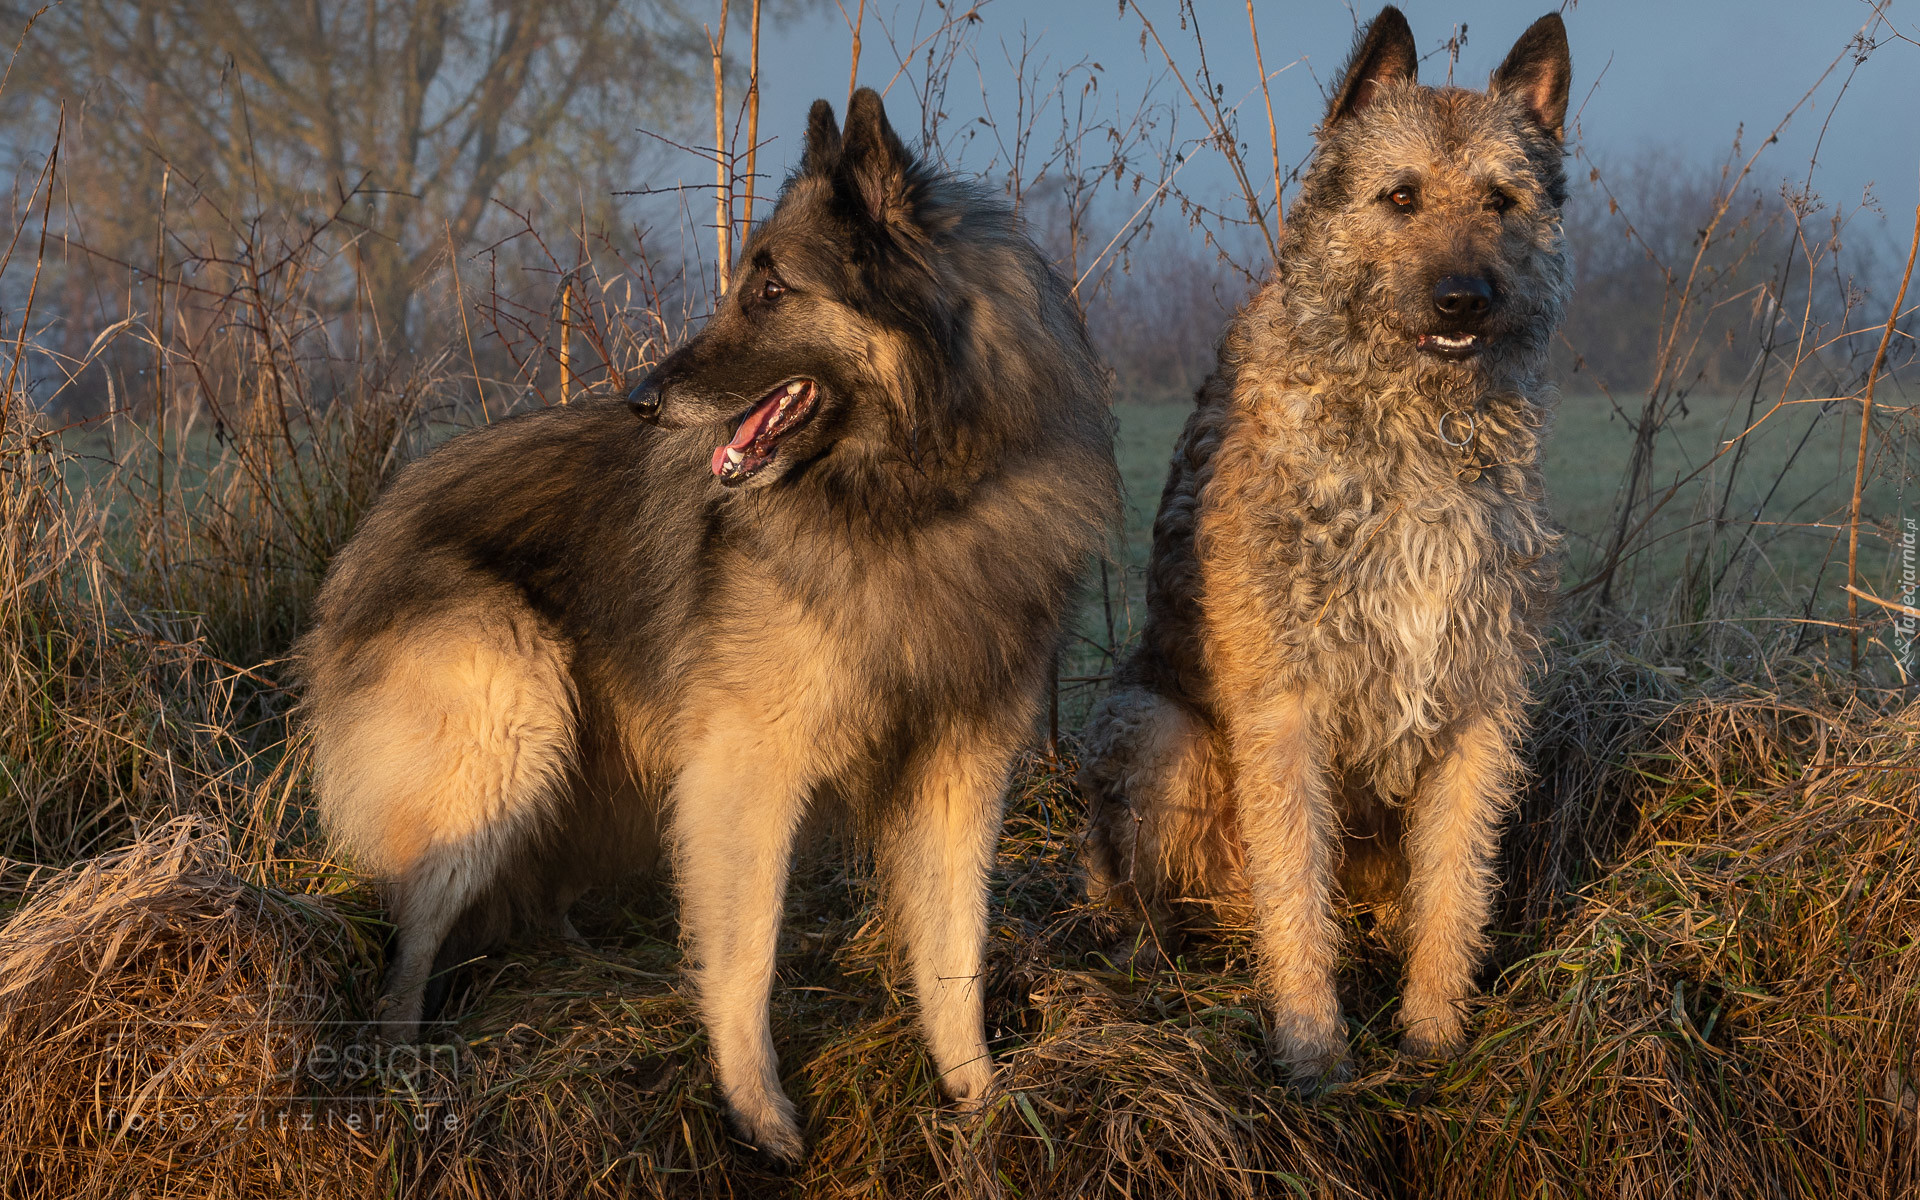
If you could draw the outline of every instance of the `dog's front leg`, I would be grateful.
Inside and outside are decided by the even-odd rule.
[[[718,714],[675,783],[672,806],[674,860],[684,934],[718,1079],[738,1132],[762,1152],[787,1164],[798,1164],[805,1148],[794,1106],[781,1087],[768,1012],[780,922],[795,837],[812,788],[801,764],[780,751],[790,744],[746,711]]]
[[[963,1104],[979,1102],[992,1082],[992,1066],[984,1034],[982,960],[987,930],[988,879],[1002,819],[1006,787],[1017,740],[996,730],[946,730],[915,753],[904,782],[904,809],[886,828],[878,847],[889,915],[910,959],[923,1028],[944,1089]]]
[[[1346,1045],[1333,974],[1337,937],[1331,894],[1341,826],[1331,800],[1322,717],[1308,697],[1290,692],[1229,706],[1226,712],[1237,785],[1238,814],[1255,917],[1256,948],[1273,1010],[1273,1050],[1301,1083],[1312,1084],[1340,1076]]]
[[[1400,1013],[1405,1051],[1427,1058],[1456,1048],[1464,1036],[1461,1003],[1470,991],[1473,973],[1485,945],[1484,931],[1496,882],[1491,864],[1498,840],[1498,826],[1518,770],[1507,723],[1485,715],[1465,723],[1446,753],[1426,771],[1408,815],[1407,851],[1409,875],[1405,898],[1408,944],[1406,987]]]

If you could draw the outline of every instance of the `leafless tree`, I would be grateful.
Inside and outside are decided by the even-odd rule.
[[[414,293],[431,263],[478,236],[495,198],[536,191],[603,204],[638,155],[638,126],[670,127],[697,98],[698,27],[672,0],[76,0],[43,15],[14,75],[11,118],[17,129],[50,119],[64,105],[79,136],[63,202],[75,239],[110,257],[143,265],[151,250],[161,179],[170,170],[173,190],[203,197],[230,222],[243,224],[262,215],[317,223],[346,205],[339,227],[351,231],[354,304],[386,339],[404,340],[415,318]],[[9,27],[22,26],[37,5],[0,4]]]

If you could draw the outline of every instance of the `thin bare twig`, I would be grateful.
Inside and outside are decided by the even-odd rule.
[[[40,18],[54,7],[53,3],[41,7],[27,20],[18,38],[4,74],[0,74],[0,94],[4,94],[6,85],[10,79],[12,67],[17,60],[19,52],[24,45],[27,36]]]
[[[1273,208],[1276,238],[1284,231],[1284,219],[1282,201],[1282,178],[1276,125],[1273,110],[1269,77],[1265,69],[1259,38],[1253,0],[1247,0],[1247,11],[1250,33],[1264,101],[1269,129],[1274,190]]]
[[[1695,249],[1683,283],[1676,289],[1669,283],[1670,294],[1675,296],[1674,312],[1663,316],[1654,372],[1639,419],[1633,423],[1636,438],[1629,459],[1626,482],[1606,555],[1594,576],[1572,591],[1580,592],[1597,583],[1601,607],[1611,607],[1615,570],[1623,556],[1632,526],[1632,514],[1640,487],[1652,463],[1655,440],[1664,424],[1663,398],[1670,392],[1683,357],[1678,348],[1696,301],[1699,281],[1707,267],[1709,251],[1730,211],[1736,194],[1752,173],[1762,153],[1777,142],[1781,134],[1850,52],[1851,46],[1835,57],[1724,184],[1708,221],[1694,242]],[[1629,232],[1670,277],[1674,274],[1662,257],[1629,225]],[[1594,177],[1611,204],[1618,204],[1597,170]]]
[[[156,437],[156,512],[160,535],[158,541],[163,580],[168,577],[167,564],[169,540],[166,534],[167,513],[166,492],[166,459],[167,455],[165,306],[167,202],[171,175],[171,162],[164,162],[156,232],[153,283],[155,315],[153,324],[154,356],[153,402]]]
[[[1215,92],[1209,87],[1206,103],[1202,103],[1164,43],[1152,21],[1134,0],[1125,0],[1165,60],[1170,72],[1179,82],[1196,114],[1207,123],[1209,134],[1231,169],[1248,209],[1250,222],[1259,228],[1265,240],[1272,262],[1278,259],[1277,243],[1261,212],[1257,192],[1251,183],[1226,115]],[[1195,44],[1200,50],[1202,80],[1211,80],[1206,64],[1204,46],[1198,27],[1198,15],[1188,0],[1183,0],[1183,11],[1193,31]]]
[[[865,0],[859,0],[855,19],[852,24],[851,45],[851,55],[847,100],[847,104],[850,108],[852,97],[857,85],[858,71],[862,45],[862,28],[864,21]]]
[[[761,41],[761,0],[752,0],[750,37],[749,82],[747,105],[747,156],[744,183],[744,197],[742,227],[743,238],[752,228],[755,198],[760,90],[759,58]]]
[[[53,145],[49,152],[44,171],[45,192],[42,198],[43,212],[38,255],[16,338],[15,348],[4,390],[4,399],[0,401],[0,429],[5,428],[10,418],[15,395],[15,383],[24,354],[24,342],[31,320],[45,256],[51,202],[64,132],[65,103],[61,107]]]
[[[716,275],[716,296],[724,296],[730,287],[731,241],[731,177],[725,119],[724,50],[730,5],[728,0],[722,0],[717,35],[708,33],[713,79],[714,140],[716,177],[715,222],[717,252]]]
[[[449,269],[456,289],[456,302],[460,312],[463,335],[469,354],[470,367],[476,387],[476,395],[480,403],[484,424],[490,424],[490,417],[473,342],[464,294],[450,222],[443,218],[443,228],[447,242],[449,257]]]
[[[1886,359],[1889,346],[1914,269],[1916,252],[1920,252],[1920,205],[1916,205],[1914,230],[1903,276],[1867,379],[1862,399],[1861,422],[1850,505],[1847,572],[1848,618],[1850,624],[1857,620],[1857,551],[1866,455],[1870,433],[1875,389]],[[1859,668],[1859,632],[1857,626],[1850,634],[1850,665],[1855,674]]]
[[[570,276],[562,282],[560,297],[558,361],[559,381],[559,404],[568,405],[572,386],[571,353],[573,292],[574,279]]]
[[[1884,599],[1862,590],[1848,583],[1842,587],[1849,595],[1850,622],[1853,620],[1852,611],[1857,598],[1866,600],[1871,603],[1908,617],[1920,619],[1920,610],[1904,604]],[[1856,626],[1852,631],[1856,641],[1856,654],[1858,630]]]

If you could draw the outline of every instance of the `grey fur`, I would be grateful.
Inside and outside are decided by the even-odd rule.
[[[1456,1046],[1495,882],[1490,863],[1515,777],[1527,673],[1555,576],[1537,456],[1551,401],[1543,380],[1546,351],[1571,289],[1559,214],[1566,193],[1560,148],[1569,70],[1563,26],[1551,15],[1527,31],[1485,92],[1418,86],[1415,48],[1402,15],[1388,7],[1362,36],[1332,104],[1269,282],[1233,321],[1177,447],[1155,525],[1145,633],[1085,732],[1081,785],[1091,808],[1087,852],[1093,894],[1142,909],[1161,945],[1224,911],[1251,917],[1272,1011],[1274,1051],[1304,1080],[1339,1072],[1345,1045],[1334,981],[1336,873],[1353,898],[1385,902],[1408,948],[1408,985],[1401,1013],[1409,1050],[1431,1054]]]
[[[1009,768],[1031,734],[1066,611],[1117,504],[1104,378],[1067,290],[999,201],[916,162],[890,130],[877,95],[861,90],[841,131],[824,101],[813,110],[806,160],[742,250],[732,292],[698,335],[660,364],[632,399],[651,424],[617,402],[545,410],[463,435],[403,472],[331,568],[303,647],[320,811],[342,846],[391,881],[399,950],[389,976],[386,1016],[396,1036],[413,1034],[431,970],[492,944],[515,927],[564,928],[566,907],[585,889],[671,855],[690,958],[730,1114],[748,1141],[785,1162],[801,1155],[800,1126],[779,1081],[766,1013],[781,898],[795,834],[817,801],[843,803],[876,843],[897,935],[906,945],[936,1066],[953,1095],[976,1104],[990,1082],[977,978],[986,929],[985,891]],[[715,478],[727,442],[775,399],[798,394],[803,414],[756,471]]]

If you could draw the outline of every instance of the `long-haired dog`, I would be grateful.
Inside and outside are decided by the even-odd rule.
[[[1334,981],[1337,892],[1395,898],[1407,976],[1399,1014],[1406,1049],[1425,1056],[1457,1045],[1489,913],[1498,827],[1516,780],[1528,665],[1555,576],[1536,453],[1546,417],[1545,356],[1571,287],[1561,231],[1562,144],[1571,65],[1562,21],[1547,15],[1523,34],[1483,92],[1417,84],[1417,49],[1402,14],[1387,7],[1362,35],[1329,108],[1271,279],[1232,323],[1175,452],[1154,531],[1147,630],[1087,729],[1081,784],[1092,812],[1087,847],[1093,893],[1144,907],[1152,935],[1168,939],[1221,904],[1251,916],[1276,1052],[1303,1081],[1340,1069],[1346,1044]]]
[[[873,839],[892,931],[906,949],[933,1063],[953,1097],[977,1100],[991,1082],[980,981],[991,864],[1011,765],[1030,737],[1071,596],[1118,503],[1104,378],[1067,289],[1000,202],[917,161],[891,129],[876,93],[859,91],[841,131],[825,101],[812,108],[802,164],[742,249],[730,293],[695,338],[661,362],[627,400],[545,410],[462,435],[401,474],[330,568],[303,651],[320,813],[340,844],[389,881],[397,939],[383,1007],[394,1035],[414,1032],[433,976],[519,926],[564,928],[567,906],[588,886],[647,866],[668,850],[691,967],[722,1090],[738,1130],[762,1151],[791,1162],[803,1148],[794,1108],[780,1084],[767,1012],[788,866],[804,817],[830,803]]]

